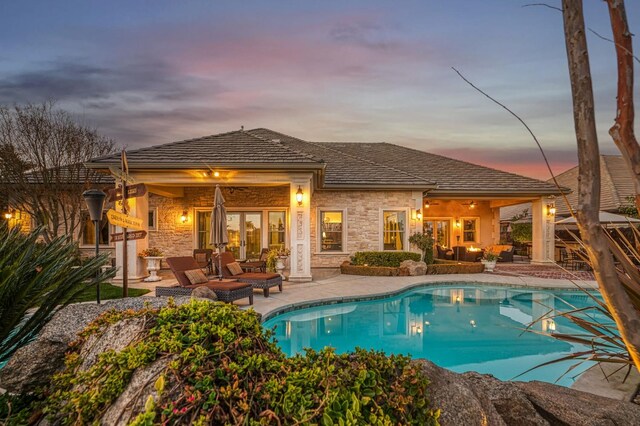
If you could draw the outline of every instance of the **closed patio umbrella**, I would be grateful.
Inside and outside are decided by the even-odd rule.
[[[221,254],[221,248],[226,246],[228,243],[227,222],[226,207],[224,206],[225,200],[220,189],[219,185],[216,185],[214,200],[214,205],[211,217],[211,227],[210,242],[217,248],[219,265],[218,266],[218,277],[220,281],[222,280],[221,259],[220,252]]]

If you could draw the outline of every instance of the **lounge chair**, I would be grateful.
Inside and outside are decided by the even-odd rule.
[[[437,253],[437,257],[438,259],[449,260],[454,260],[454,254],[453,250],[445,248],[439,245],[436,245]]]
[[[257,261],[244,261],[240,262],[240,266],[244,269],[248,269],[257,270],[261,272],[266,273],[266,262],[269,251],[269,249],[262,249],[259,260]]]
[[[242,282],[221,282],[214,279],[202,284],[191,284],[184,271],[200,269],[198,263],[193,257],[187,256],[181,257],[170,257],[165,260],[174,274],[179,284],[177,287],[156,287],[156,296],[175,296],[190,295],[194,288],[205,286],[211,289],[221,301],[230,302],[248,297],[250,306],[253,304],[253,287],[249,284]]]
[[[226,278],[231,278],[239,280],[237,281],[251,284],[253,288],[262,289],[265,297],[269,297],[269,289],[277,285],[281,293],[283,291],[282,282],[282,277],[276,273],[267,273],[245,272],[234,275],[228,267],[229,264],[236,262],[232,252],[222,252],[220,255],[220,261],[216,259],[216,263],[221,262],[222,270],[222,276]],[[242,268],[243,264],[239,263],[240,267]]]
[[[209,274],[213,276],[213,268],[212,264],[213,250],[211,249],[193,249],[193,256],[196,261],[201,269],[207,269]]]

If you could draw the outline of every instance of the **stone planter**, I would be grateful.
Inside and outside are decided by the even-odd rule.
[[[144,257],[147,263],[147,269],[149,272],[150,276],[144,279],[145,282],[155,282],[160,281],[163,279],[157,275],[157,271],[161,269],[160,268],[162,257]]]
[[[486,273],[487,272],[493,272],[497,262],[496,260],[490,261],[484,260],[484,259],[480,261],[484,264]]]

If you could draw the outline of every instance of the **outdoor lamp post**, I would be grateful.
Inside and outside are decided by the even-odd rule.
[[[90,216],[90,217],[94,224],[95,234],[95,253],[96,257],[99,256],[99,241],[100,227],[99,227],[103,212],[106,195],[103,191],[95,189],[91,189],[86,191],[82,194],[87,206]],[[99,281],[96,284],[96,290],[97,304],[100,304],[100,292]],[[98,275],[100,272],[98,269]]]

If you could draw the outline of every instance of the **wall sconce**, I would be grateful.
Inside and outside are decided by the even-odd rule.
[[[430,208],[430,202],[427,200],[425,200],[424,207],[425,208],[427,209]]]
[[[456,219],[455,223],[455,227],[458,228],[460,228],[461,224],[460,225],[460,220],[458,219]]]
[[[12,211],[8,211],[4,213],[4,218],[7,220],[9,220],[13,218],[13,213]]]
[[[556,213],[556,208],[554,204],[547,204],[547,216],[554,216]]]
[[[476,205],[474,201],[471,201],[469,205],[470,210],[471,209],[474,209]]]
[[[421,210],[417,210],[416,213],[416,217],[418,221],[421,221],[422,219],[422,215]]]
[[[181,223],[185,224],[188,220],[188,214],[186,210],[184,210],[181,215],[180,218]]]
[[[299,184],[296,194],[296,200],[298,204],[298,206],[302,206],[303,200],[303,192],[301,187]]]

